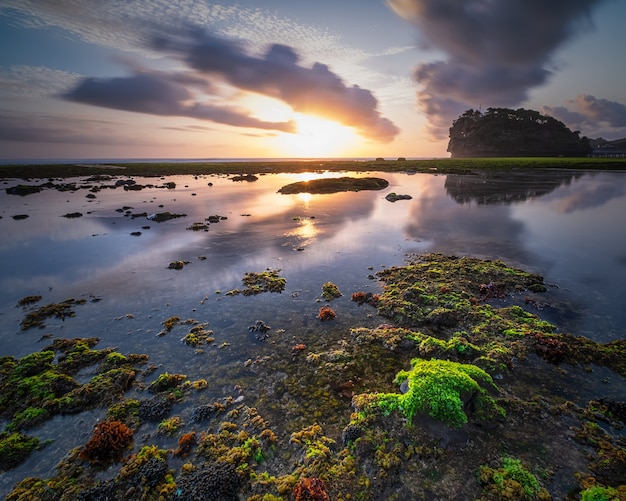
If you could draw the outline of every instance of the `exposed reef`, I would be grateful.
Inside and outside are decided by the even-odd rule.
[[[343,321],[349,308],[362,314],[364,326],[338,327],[339,322],[312,322],[305,331],[273,336],[265,343],[258,343],[259,357],[224,367],[222,374],[208,369],[206,378],[191,382],[184,373],[138,371],[146,357],[94,349],[97,340],[57,340],[49,347],[21,359],[0,357],[0,416],[9,423],[0,438],[4,469],[10,469],[45,445],[27,436],[25,431],[59,413],[109,406],[88,443],[67,453],[50,477],[21,479],[9,494],[7,500],[131,499],[154,500],[207,499],[260,501],[448,499],[501,500],[621,500],[626,492],[626,444],[621,431],[626,423],[626,402],[603,396],[602,384],[595,399],[574,403],[548,387],[568,377],[595,377],[595,368],[601,365],[623,376],[626,348],[623,342],[601,343],[558,331],[557,327],[543,319],[537,304],[549,303],[551,290],[540,276],[494,261],[432,254],[409,257],[406,265],[385,269],[376,275],[383,281],[380,293],[357,291],[345,298],[332,294]],[[198,347],[209,341],[208,323],[171,316],[162,322],[164,335],[190,325],[187,344]],[[275,290],[265,278],[278,279],[277,288],[283,290],[285,283],[276,270],[247,275],[247,287],[261,291]],[[82,385],[74,377],[81,368],[95,364],[98,374]],[[260,319],[249,329],[264,336],[271,329]],[[375,311],[384,320],[376,328]]]
[[[297,182],[286,185],[280,188],[278,192],[282,194],[296,194],[300,193],[323,194],[351,191],[378,190],[386,188],[389,184],[386,180],[381,178],[367,177],[358,178],[352,177],[340,177],[336,178],[329,178],[315,179],[308,181]]]

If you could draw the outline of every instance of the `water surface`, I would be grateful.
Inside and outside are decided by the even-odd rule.
[[[99,348],[115,346],[123,353],[147,353],[160,372],[185,373],[189,379],[206,378],[210,385],[205,400],[229,394],[239,384],[249,406],[277,380],[255,381],[249,364],[302,342],[317,350],[333,348],[355,326],[373,327],[385,321],[375,311],[349,301],[351,293],[362,290],[376,292],[382,288],[373,275],[381,268],[404,264],[406,254],[432,252],[496,259],[544,276],[550,287],[545,304],[534,311],[557,325],[557,329],[603,342],[625,338],[626,312],[623,307],[626,256],[626,174],[613,172],[576,173],[557,170],[483,175],[452,175],[389,173],[366,173],[389,180],[386,190],[324,195],[281,195],[276,191],[285,184],[321,175],[338,176],[343,173],[261,175],[256,181],[236,182],[226,176],[137,178],[138,184],[154,186],[140,191],[106,188],[91,192],[89,186],[112,186],[116,180],[93,182],[85,178],[70,180],[83,187],[75,191],[46,190],[25,197],[0,192],[0,355],[22,356],[43,348],[50,337],[100,337]],[[58,447],[46,449],[0,480],[2,494],[17,480],[28,475],[48,476],[65,451],[88,440],[91,423],[103,415],[96,411],[73,417],[58,417],[36,431],[42,439],[54,433]],[[71,298],[86,298],[88,303],[75,307],[76,317],[63,320],[49,319],[44,329],[19,329],[25,311],[15,305],[26,295],[43,295],[40,305]],[[551,391],[563,392],[563,398],[584,401],[600,379],[612,379],[601,391],[618,399],[626,387],[622,378],[598,369],[595,379],[575,375],[553,383]],[[200,354],[180,342],[184,329],[161,336],[164,320],[174,315],[207,323],[217,341]],[[229,296],[225,292],[242,286],[241,277],[247,272],[269,269],[280,269],[288,284],[283,294],[266,293],[253,297]],[[334,281],[345,295],[331,303],[338,319],[322,325],[317,318],[323,282]],[[266,342],[257,341],[247,327],[261,319],[273,328]],[[223,218],[205,231],[189,231],[192,224],[217,214]],[[187,216],[159,223],[143,216],[166,211]],[[390,192],[412,195],[412,199],[391,203],[384,198]],[[85,432],[70,434],[58,432],[79,421]],[[182,270],[167,269],[175,259],[189,262]],[[306,407],[289,419],[306,421]],[[83,217],[67,218],[62,215],[79,211]],[[24,182],[7,179],[4,188]],[[176,189],[165,189],[164,182],[175,182]],[[14,215],[29,215],[16,221]],[[349,409],[349,401],[338,412]]]

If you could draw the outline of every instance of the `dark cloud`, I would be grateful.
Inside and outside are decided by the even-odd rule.
[[[582,130],[590,132],[592,136],[604,135],[622,137],[626,134],[626,105],[605,99],[597,98],[592,95],[578,95],[575,100],[569,101],[569,107],[565,106],[552,107],[544,106],[543,112],[558,119],[574,130]]]
[[[377,100],[370,91],[356,86],[348,86],[324,64],[314,63],[310,68],[300,65],[298,55],[292,47],[274,44],[261,56],[250,55],[238,42],[209,35],[195,27],[168,35],[162,34],[152,40],[150,48],[158,53],[171,56],[190,70],[183,73],[148,71],[128,65],[132,76],[106,79],[86,78],[75,88],[64,95],[66,99],[91,105],[164,116],[185,116],[234,126],[288,132],[297,132],[294,122],[269,122],[252,117],[250,111],[222,104],[223,99],[209,83],[209,78],[219,82],[226,82],[237,89],[256,93],[283,101],[295,111],[330,119],[354,128],[363,136],[380,142],[391,142],[400,130],[389,120],[379,115]]]
[[[481,106],[515,106],[526,100],[529,90],[546,82],[550,75],[550,59],[555,50],[590,25],[591,10],[605,0],[510,0],[504,1],[482,0],[388,0],[389,5],[400,15],[417,27],[426,46],[442,51],[448,56],[446,60],[420,65],[415,72],[415,79],[421,86],[418,96],[420,104],[429,117],[432,134],[439,138],[447,137],[448,127],[460,111]]]
[[[294,122],[268,122],[249,116],[248,112],[231,107],[214,105],[196,101],[193,94],[185,84],[199,85],[200,80],[182,75],[154,72],[133,75],[129,77],[119,77],[107,79],[86,78],[74,89],[64,96],[67,100],[103,107],[164,116],[186,116],[234,126],[276,130],[291,132],[295,131]]]
[[[250,55],[242,46],[230,40],[222,39],[194,29],[183,36],[160,36],[153,41],[153,49],[169,53],[197,71],[217,77],[242,90],[253,92],[281,100],[291,106],[295,111],[330,119],[355,128],[365,137],[383,142],[392,141],[399,131],[391,121],[381,116],[377,108],[377,100],[370,91],[356,86],[348,86],[324,64],[315,63],[309,68],[299,64],[299,57],[292,47],[274,44],[261,56]]]

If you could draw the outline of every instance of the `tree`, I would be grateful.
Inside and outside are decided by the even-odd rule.
[[[449,130],[450,139],[447,150],[453,158],[476,157],[547,156],[587,156],[592,150],[589,141],[586,137],[579,138],[579,131],[572,131],[555,118],[543,115],[536,111],[521,108],[516,110],[504,108],[488,108],[486,112],[470,109],[454,120]]]

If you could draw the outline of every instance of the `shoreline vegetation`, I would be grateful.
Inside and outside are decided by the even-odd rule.
[[[124,163],[110,162],[106,164],[88,163],[42,164],[20,164],[0,165],[0,179],[14,178],[23,179],[64,178],[88,175],[116,175],[154,177],[172,175],[243,174],[280,173],[294,173],[316,171],[332,171],[365,172],[370,171],[457,174],[468,174],[475,171],[490,170],[559,169],[594,170],[626,170],[626,158],[575,158],[553,157],[518,157],[514,158],[444,158],[409,160],[400,159],[352,160],[328,160],[320,159],[310,160],[211,162],[168,162]]]

